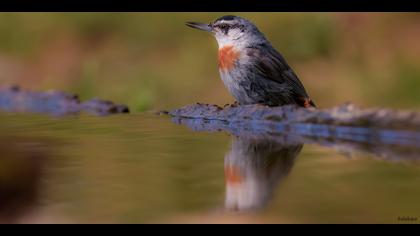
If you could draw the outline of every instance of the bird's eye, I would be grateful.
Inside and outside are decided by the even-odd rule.
[[[222,29],[225,29],[229,26],[225,24],[221,24],[219,27]]]

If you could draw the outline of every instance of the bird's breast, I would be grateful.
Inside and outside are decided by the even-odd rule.
[[[218,53],[219,69],[224,70],[231,70],[235,66],[235,62],[239,59],[240,54],[234,47],[230,45],[227,45],[219,49]]]

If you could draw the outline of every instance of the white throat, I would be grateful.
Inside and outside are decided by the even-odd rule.
[[[229,37],[220,37],[216,36],[216,38],[218,45],[219,49],[220,49],[226,46],[233,46],[238,49],[246,47],[247,43],[246,44],[246,40],[240,39],[233,39]]]

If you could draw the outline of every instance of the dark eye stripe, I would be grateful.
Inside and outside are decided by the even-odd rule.
[[[230,27],[232,28],[238,28],[242,29],[244,26],[239,24],[235,24]]]
[[[215,27],[217,27],[221,29],[225,29],[227,28],[231,29],[238,28],[243,29],[244,27],[243,25],[237,24],[230,25],[228,24],[218,24],[220,25],[215,25]]]
[[[221,25],[216,25],[221,29],[229,28],[229,25],[225,24],[219,24]]]

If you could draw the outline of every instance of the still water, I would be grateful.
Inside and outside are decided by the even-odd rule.
[[[296,139],[292,136],[279,134],[264,136],[243,135],[235,136],[224,130],[208,132],[205,127],[196,128],[168,117],[146,113],[105,117],[83,116],[56,118],[40,115],[0,114],[0,223],[367,223],[420,223],[420,148],[381,146],[352,143],[337,143],[330,140],[314,140]]]

